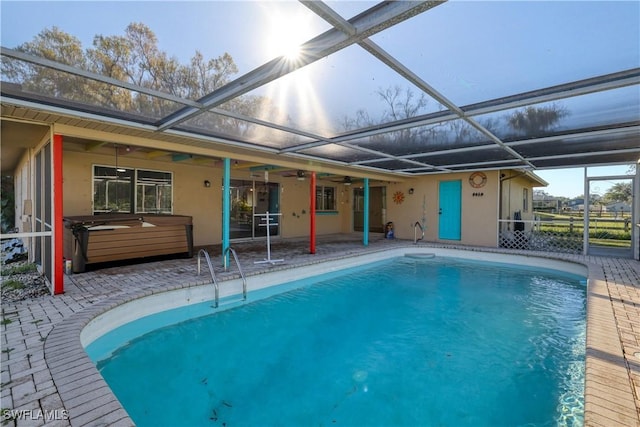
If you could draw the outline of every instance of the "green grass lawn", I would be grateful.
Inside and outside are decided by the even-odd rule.
[[[589,218],[589,239],[590,243],[604,246],[619,247],[630,247],[631,243],[631,226],[630,222],[619,216],[609,215],[604,214],[600,217],[593,213]],[[565,213],[561,214],[535,213],[541,220],[540,231],[544,231],[563,234],[564,233],[582,234],[584,227],[584,217],[580,215]]]
[[[622,240],[604,239],[600,239],[590,238],[589,243],[593,245],[622,248],[631,248],[631,240]]]

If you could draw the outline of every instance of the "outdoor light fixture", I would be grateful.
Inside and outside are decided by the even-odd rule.
[[[414,188],[410,188],[408,191],[408,194],[413,194],[414,192]]]
[[[301,181],[305,179],[305,171],[301,170],[298,170],[296,174],[297,175],[297,179]]]
[[[343,180],[343,184],[346,186],[348,186],[352,184],[352,181],[350,176],[345,176]]]
[[[208,180],[204,180],[204,187],[208,188],[211,187],[211,182]]]

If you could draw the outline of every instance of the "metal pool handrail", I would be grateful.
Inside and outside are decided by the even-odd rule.
[[[425,233],[423,225],[419,222],[417,221],[414,225],[414,244],[418,243],[416,242],[424,239]],[[418,240],[417,235],[417,230],[418,226],[422,232],[422,235]]]
[[[247,300],[247,286],[246,279],[238,259],[236,251],[232,248],[231,247],[227,247],[224,253],[224,257],[226,257],[230,251],[232,254],[239,271],[243,282],[243,300]],[[226,267],[226,262],[225,265]]]
[[[203,255],[207,263],[211,276],[214,287],[215,292],[214,299],[214,308],[218,308],[219,304],[219,285],[216,279],[214,268],[211,262],[210,257],[208,253],[205,249],[201,249],[198,253],[198,259],[197,257],[198,267],[198,276],[201,272],[201,255]],[[247,286],[246,279],[238,259],[236,251],[229,246],[224,252],[224,257],[226,257],[230,251],[235,261],[241,276],[243,284],[243,300],[247,300]],[[226,265],[225,268],[226,271]]]
[[[200,275],[201,269],[201,255],[204,254],[205,259],[206,259],[214,286],[215,294],[214,308],[218,308],[219,298],[219,286],[216,279],[213,266],[210,257],[208,253],[205,249],[201,249],[198,253],[198,259],[197,257],[198,267],[198,275]]]

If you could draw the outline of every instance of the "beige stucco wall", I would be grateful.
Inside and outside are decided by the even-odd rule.
[[[498,220],[500,209],[504,218],[512,215],[514,210],[522,210],[522,188],[529,187],[529,199],[533,193],[530,179],[524,175],[505,180],[513,171],[485,171],[487,179],[484,187],[474,188],[469,181],[470,173],[456,173],[426,176],[409,179],[402,183],[384,182],[375,182],[371,185],[386,187],[386,210],[382,220],[394,222],[394,231],[397,238],[412,240],[414,236],[414,223],[419,222],[426,224],[425,241],[455,243],[484,246],[497,246]],[[222,165],[213,161],[205,164],[199,164],[191,161],[173,162],[166,156],[162,160],[145,158],[134,154],[119,157],[119,165],[128,168],[140,168],[173,172],[174,187],[173,198],[174,214],[192,216],[194,227],[194,245],[201,246],[221,243],[222,199]],[[64,151],[64,216],[92,214],[92,175],[93,165],[114,166],[114,148],[103,147],[87,152],[83,145],[66,144]],[[309,196],[310,192],[310,180],[299,181],[294,177],[282,176],[277,173],[271,173],[268,181],[280,183],[280,235],[285,238],[309,236],[310,227]],[[462,195],[461,237],[459,241],[440,240],[438,236],[439,220],[439,182],[460,179]],[[318,179],[316,184],[335,187],[337,212],[327,215],[316,215],[316,231],[318,235],[353,232],[353,190],[357,185],[347,187],[340,183]],[[231,169],[231,179],[252,179],[249,169]],[[404,193],[404,201],[399,204],[394,202],[394,195],[397,191]],[[499,201],[501,174],[505,175],[502,182],[503,196]],[[210,187],[203,186],[206,179],[212,183]],[[523,212],[523,219],[528,219],[527,212]],[[533,203],[529,200],[529,215]],[[413,188],[413,194],[409,194],[409,188]]]
[[[270,181],[280,183],[281,187],[281,236],[286,238],[308,236],[310,232],[310,180],[306,179],[301,181],[294,177],[277,177],[271,176]],[[330,186],[336,188],[336,213],[316,215],[316,233],[320,235],[341,233],[351,231],[349,222],[351,207],[342,185],[327,180],[317,179],[316,186]]]
[[[414,236],[414,223],[419,222],[426,224],[425,241],[486,246],[497,246],[498,217],[512,217],[514,211],[522,209],[522,188],[529,188],[529,211],[523,213],[523,219],[531,219],[533,182],[528,176],[512,171],[486,171],[486,184],[481,188],[473,188],[469,182],[470,173],[453,173],[412,178],[400,183],[375,181],[370,185],[386,187],[386,210],[383,215],[384,222],[393,221],[396,238],[412,240]],[[173,214],[193,216],[194,243],[197,247],[221,243],[222,201],[222,166],[220,162],[211,161],[203,164],[192,161],[174,162],[168,155],[158,159],[135,153],[119,156],[119,166],[173,172]],[[64,216],[87,215],[92,214],[92,173],[94,165],[114,166],[115,162],[114,150],[110,144],[88,150],[81,144],[65,143],[63,152]],[[311,192],[309,178],[304,181],[272,172],[268,181],[280,183],[280,235],[285,238],[309,236],[310,228],[309,196]],[[457,241],[445,241],[438,238],[439,216],[439,182],[460,179],[462,191],[461,239]],[[316,215],[316,231],[318,235],[353,232],[353,206],[355,185],[348,187],[340,183],[318,179],[317,184],[336,188],[336,212],[329,215]],[[25,155],[16,171],[19,182],[17,200],[27,198],[29,185],[26,180],[29,156]],[[251,179],[250,170],[232,168],[231,179]],[[396,191],[404,193],[404,201],[400,204],[393,202]],[[211,187],[205,187],[204,180],[211,181]],[[498,199],[502,185],[502,200]],[[409,188],[413,188],[413,194],[409,194]],[[15,207],[22,210],[21,203]]]
[[[119,166],[127,168],[140,168],[170,172],[173,172],[173,213],[177,215],[188,215],[193,217],[194,233],[194,245],[203,246],[220,243],[222,239],[221,227],[222,219],[222,166],[212,162],[201,166],[190,161],[178,162],[141,158],[134,155],[120,155],[118,161]],[[93,151],[87,151],[80,145],[66,144],[63,152],[64,208],[64,216],[91,215],[93,211],[92,202],[92,173],[94,165],[114,166],[115,162],[115,153],[113,149],[100,148]],[[294,177],[287,177],[271,174],[268,181],[280,184],[281,237],[301,237],[309,235],[310,225],[309,204],[310,180],[299,181]],[[351,206],[349,203],[341,203],[340,185],[329,181],[317,180],[318,185],[335,186],[338,194],[337,214],[317,216],[316,229],[318,235],[348,232],[350,226],[344,218],[349,218]],[[251,179],[249,171],[245,169],[231,170],[231,179]],[[204,180],[210,181],[211,187],[204,187]]]
[[[284,179],[280,182],[281,188],[280,198],[281,214],[281,237],[295,237],[308,235],[309,231],[309,184],[308,180],[300,181],[292,177],[293,178]]]
[[[173,214],[193,216],[194,245],[199,246],[215,243],[221,240],[220,226],[221,222],[221,185],[214,185],[221,182],[221,171],[217,168],[177,162],[163,162],[138,158],[131,156],[119,156],[119,166],[127,168],[140,168],[173,172]],[[66,146],[63,152],[63,183],[64,201],[63,210],[65,216],[91,215],[93,211],[92,202],[92,173],[94,165],[114,166],[114,155],[103,150],[94,152],[86,152],[75,146]],[[204,186],[205,179],[212,183],[211,187]]]
[[[426,223],[425,241],[459,243],[470,245],[497,246],[497,227],[499,171],[486,171],[487,181],[483,188],[474,188],[469,183],[470,173],[458,173],[424,176],[399,184],[389,184],[387,188],[387,221],[394,222],[394,233],[397,238],[408,239],[414,239],[414,226],[416,222]],[[438,238],[439,217],[439,182],[453,180],[461,180],[461,241],[442,240]],[[402,192],[405,198],[403,202],[399,204],[393,201],[395,192]],[[409,194],[409,188],[413,188],[413,194]],[[418,238],[420,233],[418,229]]]
[[[517,171],[502,171],[502,184],[501,219],[513,219],[514,212],[520,211],[522,215],[522,220],[533,220],[533,183],[530,178]],[[527,207],[525,211],[523,190],[527,189]]]

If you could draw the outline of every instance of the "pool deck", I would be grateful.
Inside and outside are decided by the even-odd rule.
[[[207,283],[207,275],[197,276],[197,262],[195,257],[110,267],[65,277],[65,294],[57,296],[45,296],[10,304],[2,302],[1,408],[12,410],[19,417],[6,425],[29,426],[131,426],[132,422],[82,349],[78,333],[95,316],[126,301],[172,289],[177,289]],[[533,252],[524,251],[447,245],[419,242],[419,247],[446,248],[552,258],[585,264],[589,270],[589,286],[587,300],[587,348],[585,398],[585,426],[640,426],[640,262],[628,259]],[[272,259],[284,258],[284,262],[254,264],[267,256],[265,242],[238,243],[234,245],[246,276],[280,270],[404,246],[415,247],[411,241],[387,240],[376,234],[370,236],[369,245],[364,247],[360,235],[318,236],[316,254],[309,254],[309,241],[298,239],[272,239]],[[208,248],[215,266],[220,262],[220,246]],[[233,267],[228,273],[217,271],[221,281],[238,276]]]

